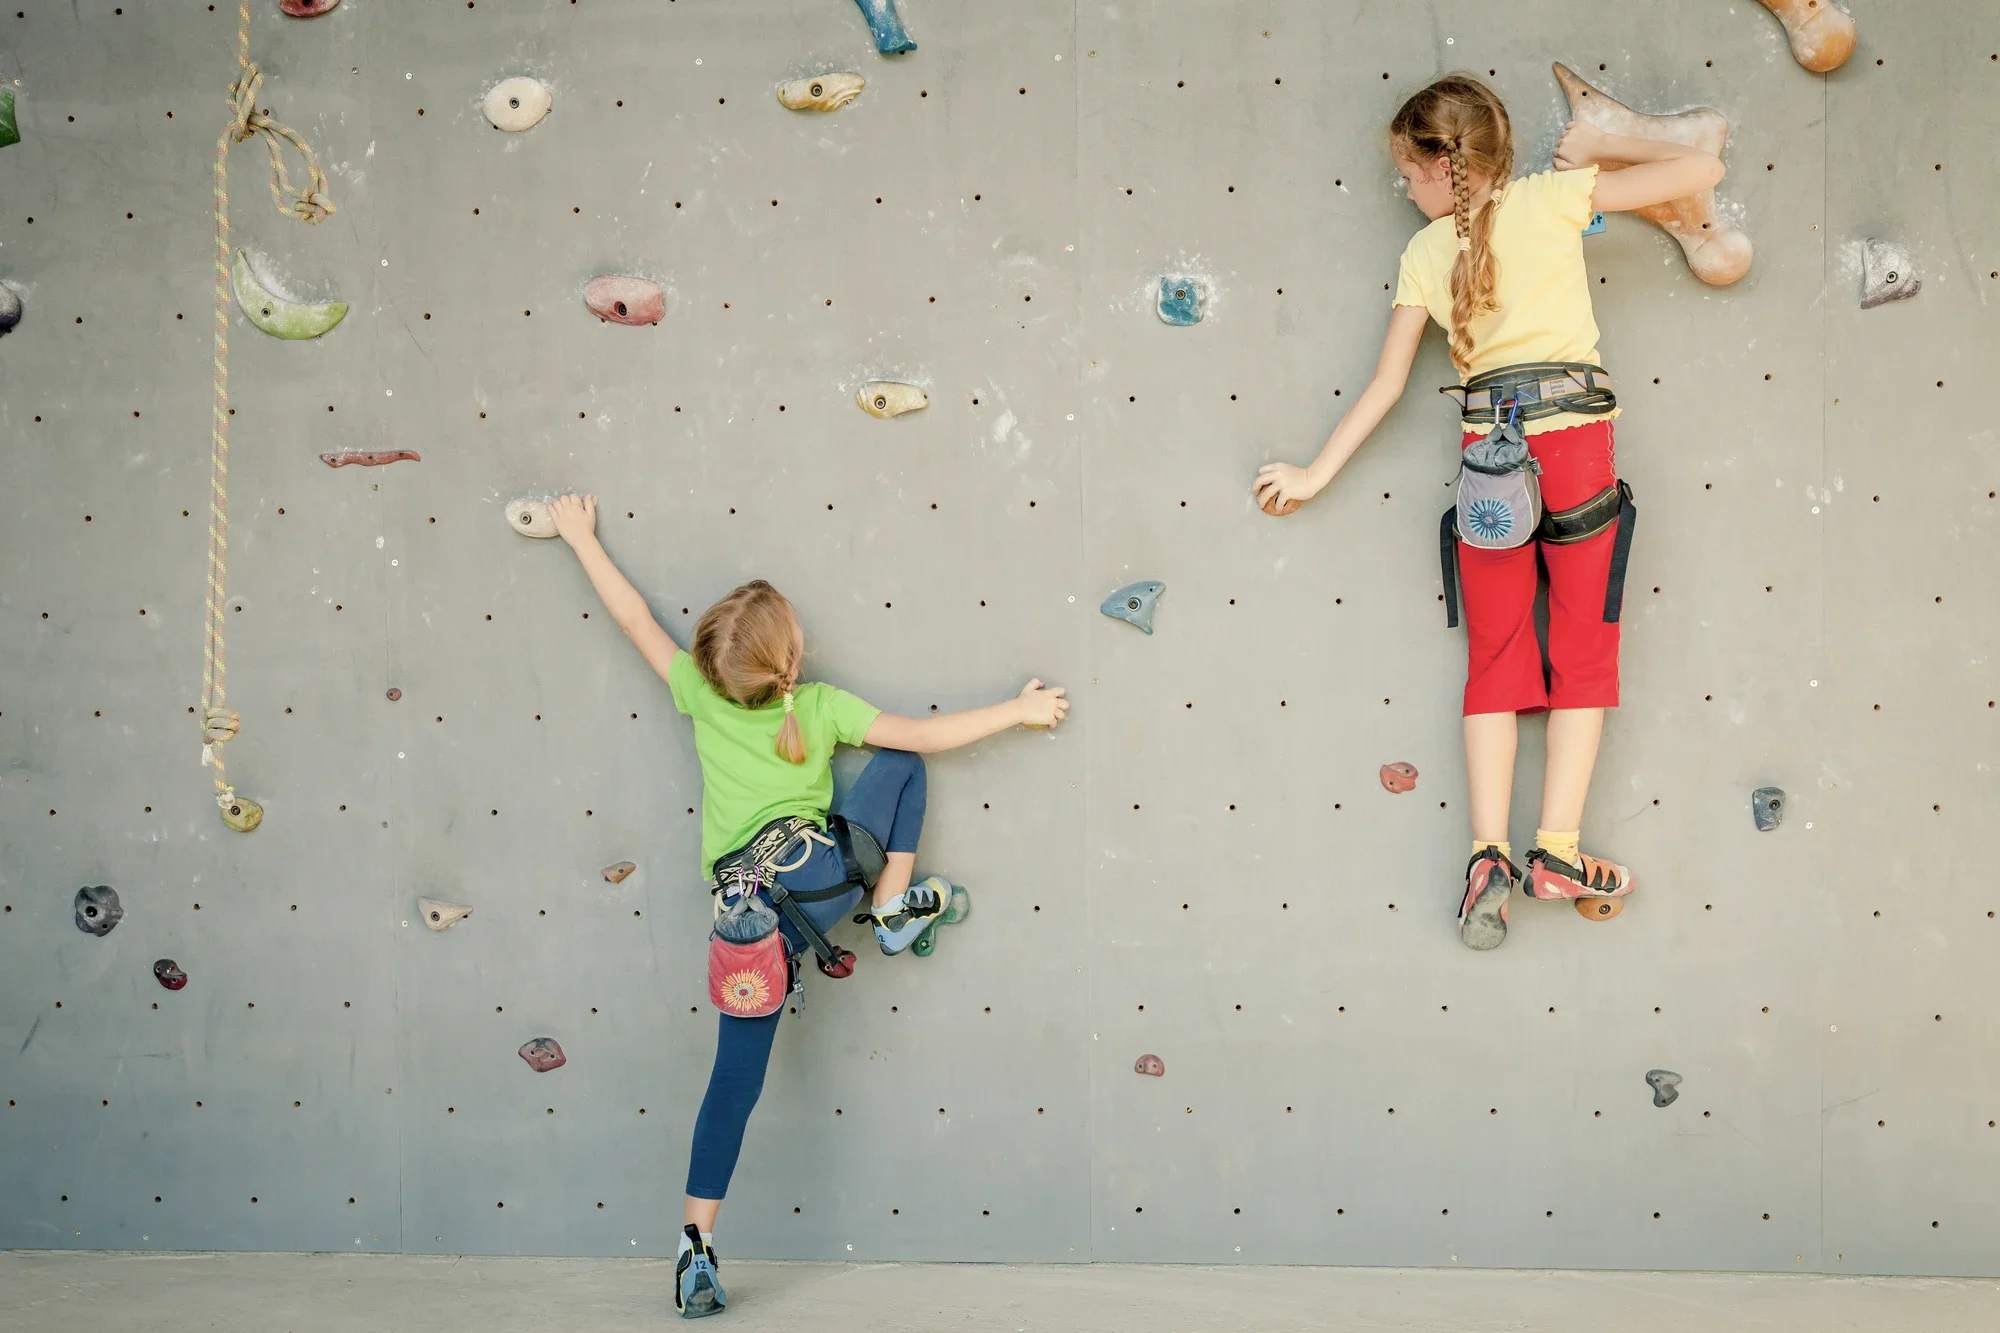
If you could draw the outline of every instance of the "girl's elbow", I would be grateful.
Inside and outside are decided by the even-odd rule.
[[[1711,157],[1708,169],[1709,173],[1708,187],[1712,188],[1722,182],[1727,177],[1727,166],[1719,157]]]

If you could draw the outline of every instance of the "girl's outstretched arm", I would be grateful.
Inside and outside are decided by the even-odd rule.
[[[1400,306],[1394,308],[1374,376],[1352,408],[1343,416],[1314,462],[1304,468],[1284,463],[1265,464],[1259,471],[1252,490],[1260,506],[1276,501],[1281,508],[1286,501],[1302,502],[1322,491],[1401,397],[1430,313],[1423,307]]]
[[[1683,198],[1714,187],[1727,173],[1721,159],[1704,150],[1680,144],[1608,134],[1583,122],[1571,121],[1554,154],[1554,165],[1564,171],[1598,165],[1601,169],[1593,192],[1592,207],[1599,211],[1630,211]]]
[[[674,655],[680,650],[652,614],[643,597],[614,564],[595,535],[596,497],[567,494],[548,502],[559,535],[573,549],[609,614],[664,681]]]
[[[864,739],[868,745],[923,754],[937,753],[973,743],[1014,726],[1053,728],[1065,717],[1069,705],[1062,687],[1044,687],[1040,680],[1031,680],[1016,698],[987,707],[915,719],[884,713],[873,722]]]

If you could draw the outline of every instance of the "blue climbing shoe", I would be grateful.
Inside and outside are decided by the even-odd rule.
[[[872,924],[882,954],[892,956],[902,953],[939,920],[951,904],[952,888],[946,880],[934,875],[912,883],[892,900],[856,915],[855,922]]]
[[[676,1268],[675,1308],[683,1319],[692,1319],[719,1313],[726,1305],[726,1296],[719,1279],[719,1261],[711,1245],[703,1241],[695,1224],[686,1224],[683,1234],[691,1244],[680,1252]]]

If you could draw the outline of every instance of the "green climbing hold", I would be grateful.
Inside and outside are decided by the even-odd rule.
[[[348,310],[345,302],[304,303],[287,300],[272,293],[257,278],[250,266],[245,251],[238,249],[231,272],[235,295],[245,314],[255,326],[274,336],[290,340],[309,340],[323,335],[341,322]]]
[[[933,923],[921,933],[911,946],[911,952],[920,957],[929,957],[935,951],[937,931],[944,925],[954,925],[966,919],[971,909],[971,900],[968,891],[961,886],[953,885],[948,903],[945,909]]]
[[[21,141],[17,125],[14,94],[11,89],[0,88],[0,146],[12,145]]]

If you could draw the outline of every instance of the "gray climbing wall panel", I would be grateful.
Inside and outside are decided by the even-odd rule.
[[[252,836],[222,829],[196,756],[209,386],[210,160],[234,53],[231,5],[17,2],[0,24],[0,75],[18,88],[23,142],[0,150],[0,272],[27,300],[0,353],[10,483],[0,544],[0,1245],[609,1254],[670,1253],[690,1127],[713,1044],[694,869],[699,781],[686,731],[561,550],[503,532],[505,500],[561,486],[596,490],[607,542],[676,633],[742,577],[769,576],[802,607],[817,674],[911,714],[989,701],[1033,673],[1072,687],[1072,722],[937,760],[923,861],[972,886],[981,906],[928,960],[875,958],[787,1020],[724,1223],[727,1254],[857,1258],[1237,1261],[1993,1273],[2000,1168],[1995,899],[1979,853],[1993,810],[1995,433],[1976,393],[1995,350],[2000,19],[1990,7],[1857,2],[1862,48],[1827,79],[1798,70],[1764,9],[1742,3],[905,3],[917,52],[885,61],[847,0],[344,5],[309,24],[256,8],[265,102],[321,151],[340,212],[316,229],[271,213],[255,147],[232,154],[235,234],[299,295],[353,305],[322,341],[276,342],[234,318],[228,700],[244,717],[230,773],[269,813]],[[1419,219],[1394,186],[1380,131],[1400,98],[1445,67],[1487,72],[1513,108],[1523,164],[1545,159],[1561,119],[1554,58],[1643,110],[1717,104],[1736,126],[1724,195],[1758,243],[1756,268],[1734,289],[1702,288],[1661,233],[1625,217],[1588,243],[1606,355],[1625,392],[1620,459],[1644,509],[1626,606],[1625,695],[1598,766],[1589,836],[1644,884],[1614,922],[1521,902],[1502,951],[1468,954],[1450,926],[1466,831],[1457,720],[1462,640],[1442,627],[1433,541],[1453,444],[1435,335],[1404,403],[1326,496],[1282,523],[1255,513],[1246,486],[1258,462],[1307,456],[1368,377],[1399,249]],[[589,316],[580,289],[598,272],[643,273],[669,293],[662,324],[628,329]],[[1861,239],[1902,239],[1924,271],[1916,301],[1859,312]],[[522,72],[551,84],[554,112],[521,137],[487,126],[481,94]],[[833,68],[864,73],[862,96],[826,117],[780,109],[776,82]],[[1166,580],[1152,638],[1096,613],[1113,587]],[[878,422],[851,399],[873,377],[925,384],[926,412]],[[1162,272],[1208,281],[1204,322],[1171,329],[1154,312]],[[75,889],[116,886],[127,916],[103,939],[72,926]],[[1533,833],[1540,727],[1527,726],[1514,840]],[[328,471],[320,451],[408,448],[423,461]],[[1792,796],[1780,830],[1754,832],[1748,792],[1773,783]],[[569,1064],[538,1076],[514,1054],[532,1036],[557,1038]],[[474,905],[449,932],[422,929],[420,895]],[[1415,793],[1382,790],[1383,762],[1415,763]],[[1683,1075],[1677,1102],[1653,1106],[1651,1068]],[[190,974],[178,993],[150,978],[164,956]]]

